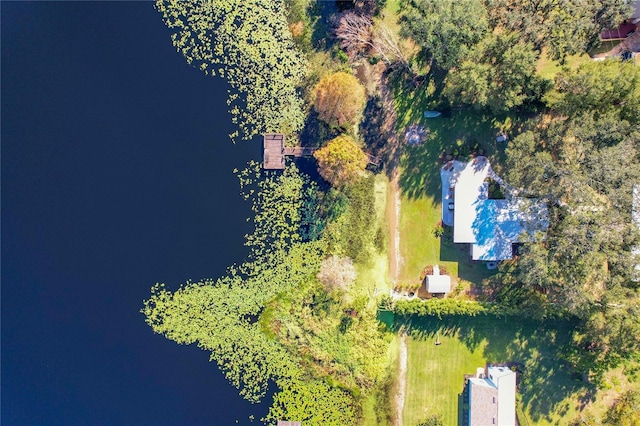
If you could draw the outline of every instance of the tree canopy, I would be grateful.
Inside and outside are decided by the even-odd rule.
[[[466,58],[471,48],[483,38],[488,29],[485,10],[481,0],[401,0],[403,15],[401,19],[402,35],[412,37],[418,44],[429,52],[441,68],[450,69],[456,66]]]
[[[640,330],[639,323],[627,320],[636,317],[640,302],[637,285],[632,278],[633,264],[632,248],[640,242],[640,233],[631,219],[633,185],[640,181],[640,129],[634,95],[638,89],[637,71],[617,61],[588,63],[576,70],[563,73],[556,81],[556,97],[551,104],[556,110],[534,123],[529,130],[515,138],[507,149],[507,166],[509,181],[548,201],[550,224],[546,239],[523,246],[518,263],[518,280],[525,285],[544,289],[550,301],[565,308],[583,320],[583,326],[576,340],[581,345],[595,349],[590,354],[600,360],[616,361],[640,349],[640,344],[635,336]]]
[[[599,43],[599,35],[602,30],[615,27],[631,14],[630,3],[624,0],[605,0],[592,2],[577,0],[549,0],[541,1],[519,0],[402,0],[403,9],[402,26],[403,35],[412,37],[418,44],[430,52],[440,67],[448,70],[457,66],[466,58],[472,47],[489,33],[498,34],[517,33],[523,43],[530,43],[539,53],[544,49],[552,59],[562,59],[568,55],[585,52]]]
[[[609,112],[613,112],[621,119],[636,122],[640,122],[640,69],[632,63],[612,60],[597,62],[591,61],[581,65],[576,71],[562,72],[556,78],[556,90],[549,95],[550,106],[561,113],[568,115],[576,115],[592,112],[598,115],[603,115]]]
[[[248,139],[257,134],[268,132],[279,132],[290,134],[302,128],[304,117],[302,100],[296,91],[306,73],[306,61],[293,43],[286,19],[286,10],[282,0],[234,0],[198,1],[157,0],[156,7],[163,17],[165,24],[173,31],[172,38],[174,46],[184,55],[188,63],[198,67],[206,73],[217,74],[227,79],[232,88],[227,99],[234,122],[238,124],[243,134],[243,138]]]
[[[532,43],[539,50],[546,49],[552,59],[561,59],[568,55],[585,52],[599,43],[599,35],[602,30],[615,27],[631,14],[630,2],[623,0],[602,0],[598,1],[564,0],[549,0],[541,1],[519,0],[484,0],[488,16],[489,23],[492,29],[512,31],[520,35],[524,41]]]
[[[610,426],[636,426],[640,425],[640,391],[636,390],[631,390],[626,392],[616,400],[614,404],[609,409],[602,424]]]
[[[366,90],[354,75],[343,72],[337,72],[323,77],[315,88],[315,100],[314,107],[320,119],[333,127],[344,128],[358,124],[360,120],[366,101]]]
[[[539,80],[535,75],[535,68],[538,54],[530,43],[522,42],[516,33],[509,34],[490,34],[472,48],[467,59],[463,60],[459,68],[450,72],[447,78],[447,84],[445,94],[453,103],[462,103],[471,105],[479,109],[489,109],[495,113],[501,113],[520,105],[524,103],[527,98],[534,98],[536,90],[542,87]]]
[[[327,145],[315,152],[314,156],[318,162],[318,169],[321,176],[333,185],[338,186],[342,186],[349,181],[361,175],[367,164],[367,158],[362,150],[351,137],[345,135],[341,135],[328,142]]]

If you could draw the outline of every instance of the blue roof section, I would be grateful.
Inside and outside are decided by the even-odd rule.
[[[474,232],[476,241],[472,248],[472,258],[476,260],[495,261],[511,259],[513,256],[512,243],[535,241],[534,235],[535,231],[543,231],[547,229],[548,223],[546,205],[538,200],[516,198],[511,200],[503,199],[478,200],[476,218],[474,225]]]

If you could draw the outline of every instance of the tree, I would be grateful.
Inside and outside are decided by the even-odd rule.
[[[555,90],[546,98],[554,111],[529,124],[529,130],[514,138],[507,150],[507,180],[517,187],[526,188],[528,193],[546,200],[549,213],[549,228],[545,238],[526,246],[520,252],[512,279],[527,288],[540,288],[550,303],[580,318],[580,326],[574,335],[574,342],[581,356],[573,362],[598,378],[604,370],[639,352],[637,312],[640,301],[640,290],[632,275],[634,268],[632,250],[640,241],[640,232],[631,220],[633,185],[640,180],[640,120],[636,98],[640,84],[636,69],[627,69],[625,64],[616,61],[607,63],[588,63],[576,70],[563,72],[556,80]]]
[[[562,59],[567,55],[585,52],[599,43],[599,35],[602,30],[609,28],[613,28],[625,19],[630,16],[631,12],[630,2],[623,0],[602,0],[593,2],[577,0],[551,0],[541,1],[519,0],[484,0],[491,28],[501,32],[505,30],[519,34],[523,40],[534,44],[535,48],[540,51],[545,47],[552,59]]]
[[[315,89],[315,102],[314,107],[320,118],[332,127],[345,128],[358,124],[365,106],[366,98],[365,88],[360,83],[353,75],[343,72],[339,72],[327,75],[320,80]]]
[[[355,280],[357,276],[357,272],[352,260],[347,257],[341,257],[333,255],[323,260],[320,270],[317,276],[318,280],[324,285],[328,292],[335,289],[346,290]]]
[[[603,61],[590,61],[581,65],[577,70],[561,72],[556,78],[556,91],[549,96],[549,105],[564,114],[573,115],[591,111],[597,115],[603,114],[609,111],[615,111],[619,118],[633,122],[640,122],[640,69],[632,63],[621,62],[617,60],[607,60]]]
[[[318,169],[321,176],[327,181],[333,185],[339,187],[362,174],[367,164],[367,158],[363,151],[355,142],[352,138],[346,135],[341,135],[328,142],[326,146],[316,151],[314,156],[318,162]]]
[[[174,46],[184,55],[188,63],[198,67],[207,74],[218,74],[231,84],[228,100],[233,121],[239,125],[246,140],[257,134],[268,132],[281,132],[290,134],[302,128],[304,121],[304,114],[301,97],[296,92],[306,73],[306,61],[294,44],[286,21],[286,10],[282,0],[247,0],[191,1],[157,0],[156,7],[163,17],[165,24],[173,31],[172,38]]]
[[[463,61],[459,68],[451,71],[447,77],[445,95],[451,100],[471,105],[479,109],[489,108],[493,113],[500,113],[522,104],[540,87],[539,81],[535,74],[537,55],[531,44],[522,42],[516,33],[511,34],[489,35],[474,47],[470,53],[468,59]]]
[[[379,22],[374,25],[372,19],[368,16],[356,13],[352,11],[348,11],[343,13],[337,18],[334,31],[340,43],[340,47],[343,49],[353,58],[366,53],[370,50],[381,57],[383,61],[389,65],[397,63],[409,69],[408,61],[400,48],[398,40],[393,31],[383,24]]]
[[[431,54],[440,68],[451,69],[458,65],[468,54],[471,48],[483,38],[488,28],[486,13],[481,0],[402,0],[401,7],[404,12],[401,18],[401,34],[406,37],[410,37]]]
[[[604,419],[603,424],[613,426],[640,426],[640,391],[636,390],[631,390],[626,392],[620,397],[615,402],[608,410]]]

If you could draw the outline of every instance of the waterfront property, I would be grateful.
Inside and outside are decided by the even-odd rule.
[[[470,426],[485,426],[489,425],[508,426],[516,426],[516,373],[508,368],[501,366],[487,366],[487,368],[478,368],[475,375],[465,376],[465,390],[463,394],[465,411],[462,423]]]
[[[518,190],[509,187],[492,170],[489,160],[485,157],[477,157],[467,163],[456,161],[450,161],[441,169],[442,191],[442,220],[445,225],[454,227],[454,243],[470,243],[472,260],[492,261],[494,262],[513,258],[513,244],[535,241],[537,232],[545,232],[548,226],[548,214],[546,204],[536,199],[517,197]],[[507,198],[497,199],[489,198],[489,180],[496,182],[505,192]]]

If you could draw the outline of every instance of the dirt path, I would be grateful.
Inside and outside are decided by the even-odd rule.
[[[398,281],[402,264],[402,258],[400,248],[400,229],[401,195],[399,185],[399,175],[398,168],[401,151],[401,141],[396,131],[396,122],[397,118],[393,98],[386,79],[381,79],[380,89],[383,105],[384,119],[382,128],[387,141],[386,148],[386,156],[387,160],[386,169],[390,179],[389,194],[387,205],[387,215],[389,226],[390,243],[389,252],[389,272],[391,280],[395,285]],[[397,426],[403,426],[403,412],[405,403],[407,359],[406,334],[401,330],[399,353],[399,363],[394,402],[395,410],[393,424]]]
[[[389,254],[389,269],[390,277],[393,283],[397,283],[401,265],[400,242],[400,232],[399,227],[401,203],[400,195],[398,185],[398,177],[396,172],[390,181],[389,194],[387,205],[387,214],[389,226],[390,241]]]
[[[406,335],[403,331],[400,338],[399,362],[398,385],[397,392],[395,396],[395,404],[396,410],[394,422],[395,426],[403,426],[403,412],[405,400],[406,384],[407,356]]]

